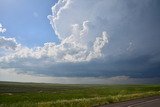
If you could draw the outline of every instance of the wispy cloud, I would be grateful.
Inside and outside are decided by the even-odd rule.
[[[3,27],[1,23],[0,24],[0,33],[2,33],[6,32],[6,28]]]
[[[36,18],[40,16],[39,15],[37,12],[33,12],[33,16]]]

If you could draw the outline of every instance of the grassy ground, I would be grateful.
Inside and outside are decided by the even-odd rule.
[[[45,84],[25,83],[18,83],[0,82],[0,107],[88,107],[117,102],[138,98],[155,95],[160,95],[160,85],[70,85],[50,84]]]

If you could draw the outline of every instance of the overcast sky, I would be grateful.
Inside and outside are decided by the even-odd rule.
[[[58,0],[0,0],[0,81],[7,81],[32,82],[67,83],[86,83],[121,84],[156,83],[160,83],[160,7],[160,0]]]

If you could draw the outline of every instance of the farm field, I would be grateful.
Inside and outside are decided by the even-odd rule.
[[[134,99],[139,98],[145,97],[149,96],[160,95],[160,85],[89,85],[85,84],[81,85],[77,84],[55,84],[35,83],[28,83],[8,82],[0,82],[0,107],[89,107],[96,106],[118,102]]]

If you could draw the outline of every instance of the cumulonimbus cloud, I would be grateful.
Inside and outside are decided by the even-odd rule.
[[[54,66],[56,65],[54,64],[69,63],[77,63],[90,62],[95,59],[98,59],[104,56],[103,49],[108,44],[109,40],[107,32],[107,30],[101,28],[96,25],[98,23],[93,20],[90,20],[90,19],[86,13],[87,18],[82,18],[84,20],[76,20],[76,17],[79,18],[80,15],[76,16],[76,14],[71,15],[71,14],[66,15],[66,17],[71,20],[69,21],[64,19],[66,19],[63,14],[70,13],[72,13],[70,9],[68,11],[68,8],[73,8],[72,5],[72,1],[68,0],[64,1],[59,0],[57,4],[56,5],[52,7],[53,15],[48,16],[50,20],[55,32],[59,38],[60,42],[59,44],[55,44],[54,42],[49,43],[45,43],[44,46],[40,47],[29,48],[26,46],[24,46],[17,42],[15,38],[11,38],[1,37],[0,44],[1,44],[0,48],[6,52],[2,51],[1,52],[0,61],[1,67],[8,69],[10,68],[21,69],[17,71],[28,72],[30,72],[39,73],[34,69],[41,65],[42,69],[39,71],[43,74],[41,71],[44,68],[46,72],[50,72],[52,68],[49,67]],[[82,13],[86,11],[81,12],[81,16],[81,17],[85,16]],[[80,8],[79,10],[75,12],[80,12]],[[76,1],[74,4],[78,4],[76,2]],[[32,68],[28,70],[27,71],[28,68]],[[92,7],[92,9],[94,8],[96,7]],[[44,73],[45,74],[47,75],[47,73]]]
[[[53,42],[49,43],[45,43],[44,46],[40,47],[29,48],[16,42],[17,41],[13,38],[0,37],[4,39],[3,40],[0,51],[0,65],[3,69],[14,68],[18,71],[49,75],[55,76],[80,77],[104,77],[108,78],[112,77],[123,76],[134,78],[156,78],[160,76],[159,69],[160,69],[159,65],[160,59],[159,61],[160,52],[159,37],[160,33],[158,29],[160,24],[160,21],[158,21],[159,13],[158,9],[159,5],[157,0],[128,0],[82,0],[59,0],[52,8],[52,15],[48,16],[52,27],[59,39],[60,43],[58,44]]]

